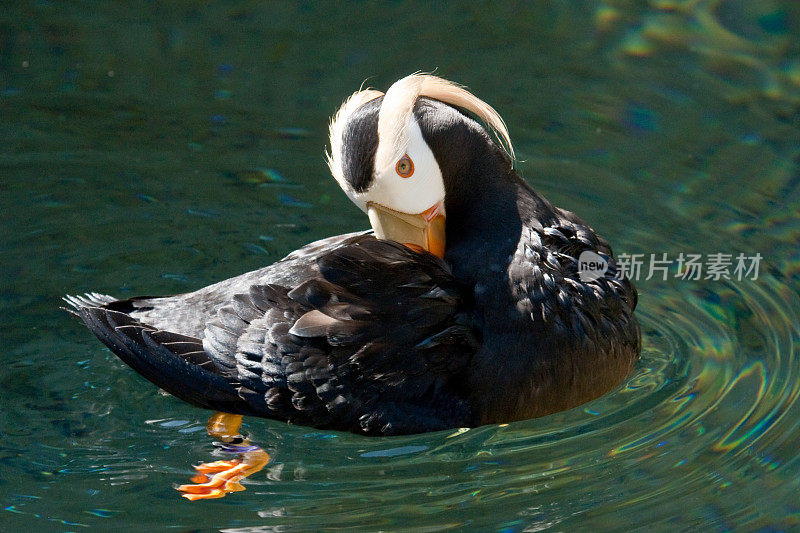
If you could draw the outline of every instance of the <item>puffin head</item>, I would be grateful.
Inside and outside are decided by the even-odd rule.
[[[330,125],[330,148],[328,164],[334,177],[351,200],[367,213],[377,238],[394,240],[414,248],[421,248],[441,258],[445,254],[446,226],[445,198],[464,188],[463,176],[477,154],[494,154],[496,160],[510,169],[513,163],[513,150],[505,123],[493,108],[458,85],[432,75],[412,74],[396,82],[384,93],[370,89],[358,91],[349,97],[334,116]],[[473,113],[492,129],[504,148],[500,148],[479,124],[455,108]]]

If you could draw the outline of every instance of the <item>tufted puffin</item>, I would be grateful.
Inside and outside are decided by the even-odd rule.
[[[217,445],[235,458],[200,465],[193,484],[178,487],[188,499],[214,498],[244,488],[238,481],[263,467],[270,457],[239,434],[242,415],[260,416],[318,428],[381,436],[416,433],[527,419],[578,406],[613,389],[630,373],[641,352],[640,330],[634,314],[638,293],[616,263],[609,244],[579,217],[548,202],[514,171],[514,150],[504,121],[493,108],[457,84],[431,75],[413,74],[394,83],[385,93],[362,89],[346,100],[331,121],[328,163],[332,174],[349,198],[367,214],[373,230],[331,237],[307,245],[271,265],[183,295],[119,299],[95,293],[64,298],[91,331],[122,360],[160,388],[196,406],[216,411],[209,422],[208,432],[222,440]],[[587,276],[579,268],[579,259],[585,252],[602,261],[606,268]]]

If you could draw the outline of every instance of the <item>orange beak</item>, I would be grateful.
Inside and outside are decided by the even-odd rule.
[[[370,202],[367,206],[369,219],[376,236],[380,239],[393,240],[416,250],[424,250],[440,258],[444,258],[445,248],[445,217],[443,213],[443,202],[439,202],[420,214],[408,214],[393,210],[382,205]]]

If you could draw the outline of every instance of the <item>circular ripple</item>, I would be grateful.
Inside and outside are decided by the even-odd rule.
[[[644,296],[638,314],[643,327],[644,349],[638,368],[618,390],[583,407],[537,420],[444,433],[388,439],[369,439],[268,425],[279,433],[273,441],[275,459],[266,482],[252,482],[250,497],[265,525],[301,521],[309,527],[353,524],[355,511],[361,519],[377,526],[425,524],[438,527],[498,524],[498,515],[486,517],[485,508],[510,511],[501,526],[524,529],[571,524],[616,528],[659,523],[680,528],[734,519],[738,525],[768,523],[778,510],[785,517],[792,492],[790,464],[795,458],[793,444],[798,437],[798,362],[794,353],[797,317],[793,294],[772,278],[765,277],[756,282],[705,283],[700,290],[685,280],[649,292],[669,296],[656,299]],[[283,459],[302,449],[315,450],[305,459]],[[311,491],[309,498],[291,499],[294,490]],[[260,494],[268,505],[255,504]],[[770,490],[767,502],[758,494]]]

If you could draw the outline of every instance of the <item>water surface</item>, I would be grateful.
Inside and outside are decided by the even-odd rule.
[[[3,347],[0,374],[0,530],[76,531],[86,529],[271,531],[356,526],[369,530],[436,530],[448,527],[511,531],[652,527],[658,530],[792,528],[800,526],[800,430],[799,287],[800,127],[800,10],[794,2],[730,0],[557,2],[459,5],[357,4],[355,14],[333,4],[309,2],[268,7],[252,2],[202,4],[7,2],[0,12],[0,293]],[[364,81],[382,89],[404,74],[437,68],[437,74],[467,85],[504,115],[518,151],[520,173],[555,204],[577,212],[611,242],[617,254],[654,254],[675,261],[680,253],[762,256],[758,277],[683,280],[675,270],[638,279],[644,351],[635,372],[617,390],[584,406],[533,421],[379,440],[250,418],[245,429],[273,456],[273,463],[247,482],[247,490],[216,501],[186,503],[172,487],[190,476],[190,464],[209,460],[213,449],[204,429],[207,413],[160,394],[104,348],[75,320],[58,309],[60,295],[95,290],[122,297],[187,291],[270,263],[310,240],[367,227],[365,218],[339,191],[323,163],[327,116]]]

